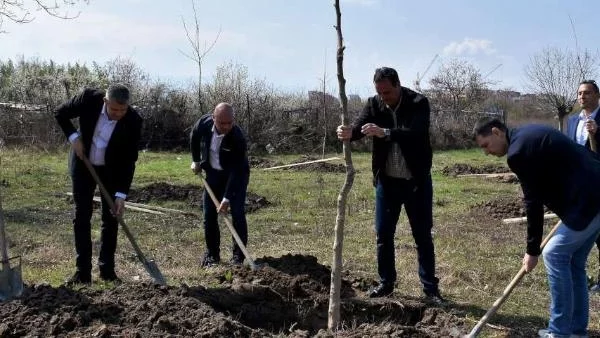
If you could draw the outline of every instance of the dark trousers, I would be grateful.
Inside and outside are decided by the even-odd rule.
[[[433,225],[432,208],[433,191],[431,178],[429,175],[424,184],[417,189],[412,180],[398,179],[380,175],[376,187],[376,219],[375,223],[377,250],[378,271],[381,283],[393,285],[396,280],[394,237],[402,205],[405,207],[414,240],[417,247],[418,261],[418,273],[425,292],[431,292],[438,291],[438,279],[435,275],[435,259],[434,248],[431,231]]]
[[[218,222],[218,215],[215,204],[205,189],[203,197],[204,229],[206,246],[208,254],[216,258],[220,258],[220,234]],[[248,236],[247,223],[245,213],[245,203],[248,180],[247,178],[240,187],[236,187],[236,192],[235,196],[227,196],[230,200],[230,210],[233,226],[245,246],[247,245]],[[219,203],[222,201],[224,194],[228,178],[228,174],[216,170],[210,169],[206,171],[206,181],[215,194]],[[233,238],[233,254],[244,258],[243,253]]]
[[[74,161],[74,166],[71,173],[75,206],[75,217],[73,221],[76,255],[76,264],[77,270],[86,273],[90,272],[92,267],[91,263],[92,253],[91,230],[91,220],[93,209],[93,197],[96,187],[96,183],[84,164],[80,160]],[[111,214],[110,207],[102,196],[102,219],[100,243],[100,249],[98,261],[99,268],[101,272],[109,272],[114,271],[114,257],[117,243],[118,223],[117,219]],[[103,166],[95,166],[95,169],[102,183],[106,188],[111,196],[114,196],[115,192],[114,188],[110,185],[110,180]]]

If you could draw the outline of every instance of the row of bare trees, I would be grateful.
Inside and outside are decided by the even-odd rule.
[[[325,150],[340,150],[340,145],[332,131],[339,122],[340,100],[322,89],[303,93],[288,93],[280,91],[263,79],[250,79],[246,66],[230,62],[217,67],[213,77],[200,87],[195,82],[184,88],[153,79],[130,59],[118,58],[102,64],[93,63],[89,66],[76,63],[63,65],[37,59],[26,60],[22,57],[16,60],[0,61],[0,102],[35,105],[47,115],[46,121],[37,116],[33,120],[54,126],[50,112],[59,104],[86,86],[102,88],[113,82],[126,83],[133,91],[134,103],[146,118],[143,147],[157,149],[181,149],[187,147],[189,128],[200,115],[207,112],[219,102],[231,102],[236,108],[238,121],[247,133],[253,150],[260,152],[268,148],[283,152],[321,152]],[[508,117],[509,122],[530,121],[552,123],[554,114],[560,121],[575,108],[576,91],[578,82],[596,73],[596,62],[590,53],[579,54],[555,49],[548,49],[533,57],[525,70],[535,95],[525,95],[509,90],[491,90],[492,82],[470,63],[460,60],[452,60],[442,65],[430,81],[430,88],[424,91],[432,103],[432,141],[435,149],[444,149],[470,146],[470,127],[483,113]],[[52,130],[37,138],[41,142],[53,144],[64,141],[59,132]],[[351,116],[357,114],[362,106],[362,99],[356,95],[349,95],[348,110]],[[1,123],[0,138],[6,138],[7,133],[23,129],[13,128],[5,120]],[[20,127],[25,123],[22,117]]]

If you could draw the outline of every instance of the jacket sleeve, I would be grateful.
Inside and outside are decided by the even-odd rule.
[[[390,135],[390,140],[403,144],[410,144],[410,142],[417,141],[417,142],[428,135],[430,126],[430,107],[428,99],[423,96],[414,102],[412,109],[415,111],[414,116],[409,126],[402,126],[392,129]]]
[[[537,195],[535,191],[531,186],[533,180],[528,173],[536,173],[530,169],[525,169],[526,165],[517,155],[508,159],[508,163],[510,168],[517,176],[520,182],[524,196],[523,199],[527,221],[527,243],[526,250],[527,254],[534,256],[539,256],[541,252],[540,246],[542,241],[544,220],[543,215],[544,211],[542,201]]]
[[[249,173],[249,167],[247,159],[247,142],[243,133],[238,129],[235,135],[234,145],[235,147],[235,161],[230,174],[225,188],[224,197],[230,199],[242,186],[247,184],[246,180]]]
[[[116,175],[116,191],[121,193],[128,194],[132,183],[136,167],[136,162],[138,158],[138,148],[141,138],[141,134],[143,119],[136,114],[131,124],[131,126],[128,130],[128,138],[126,146],[127,148],[126,158],[129,159],[119,164],[120,175]]]
[[[194,126],[191,131],[190,136],[190,148],[192,156],[192,162],[201,162],[201,156],[202,148],[201,150],[202,126],[202,119],[199,119]]]
[[[373,104],[377,104],[374,102],[374,98],[369,98],[367,102],[364,106],[360,114],[352,124],[352,132],[351,141],[359,140],[365,136],[361,131],[363,125],[372,121],[374,117],[373,108]]]
[[[76,95],[67,101],[62,104],[55,110],[54,115],[58,123],[66,137],[68,137],[72,134],[76,132],[77,130],[71,121],[71,119],[78,118],[82,112],[85,105],[86,99],[90,94],[91,92],[88,88],[81,93]]]

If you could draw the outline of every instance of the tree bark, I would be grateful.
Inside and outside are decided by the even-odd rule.
[[[333,331],[337,329],[340,323],[341,274],[342,268],[342,257],[345,217],[347,198],[353,184],[355,173],[352,161],[352,155],[350,147],[350,141],[343,141],[343,150],[346,167],[346,178],[338,196],[337,203],[337,212],[335,230],[335,238],[333,248],[333,254],[329,305],[328,316],[328,329]],[[345,91],[345,79],[343,73],[343,63],[344,51],[343,38],[341,24],[341,14],[339,0],[335,0],[337,41],[337,75],[339,86],[339,94],[342,107],[342,111],[341,115],[342,125],[348,125],[347,98]]]

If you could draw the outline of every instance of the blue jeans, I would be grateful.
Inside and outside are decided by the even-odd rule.
[[[551,297],[550,316],[548,330],[558,337],[563,336],[567,337],[571,334],[586,335],[589,317],[589,304],[586,269],[586,261],[600,231],[600,212],[583,231],[575,231],[568,228],[565,224],[561,223],[555,234],[544,248],[542,253],[547,272]]]
[[[378,272],[380,279],[380,283],[392,285],[396,280],[394,237],[402,205],[405,207],[414,240],[417,247],[419,276],[425,293],[438,292],[438,280],[435,276],[435,258],[433,241],[431,231],[433,225],[432,208],[433,193],[431,176],[427,177],[422,185],[417,187],[412,180],[398,179],[379,175],[376,187],[376,218],[375,223],[377,250]]]
[[[218,222],[218,215],[215,205],[207,191],[205,190],[203,196],[204,226],[205,240],[208,254],[216,258],[220,258],[220,234]],[[230,196],[230,210],[233,226],[245,247],[247,244],[248,237],[247,222],[245,212],[245,203],[248,180],[246,179],[236,190],[235,196]],[[216,196],[220,203],[224,195],[228,179],[228,174],[211,169],[206,171],[206,181]],[[243,252],[232,236],[233,248],[233,256],[244,257]]]

